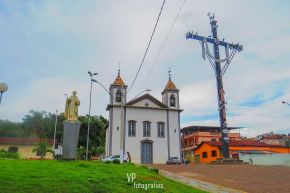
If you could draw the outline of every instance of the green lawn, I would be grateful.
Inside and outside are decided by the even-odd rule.
[[[11,193],[32,193],[36,192],[43,193],[65,193],[69,192],[80,193],[101,193],[110,192],[114,193],[123,192],[129,193],[134,192],[179,192],[186,193],[195,192],[200,193],[204,191],[195,189],[177,182],[168,179],[145,167],[139,166],[135,166],[131,164],[108,164],[96,162],[72,161],[60,161],[20,160],[0,160],[0,192]],[[127,173],[136,173],[136,178],[135,183],[154,184],[152,183],[163,184],[163,189],[138,189],[134,188],[133,182],[128,182]]]

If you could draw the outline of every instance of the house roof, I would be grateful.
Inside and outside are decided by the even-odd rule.
[[[272,145],[264,143],[259,141],[245,140],[233,140],[229,142],[229,147],[283,147],[285,146],[277,145]],[[220,141],[204,141],[193,150],[195,150],[202,146],[204,143],[206,144],[220,148],[222,146],[222,142]]]
[[[130,101],[125,105],[132,105],[132,106],[137,103],[145,99],[149,99],[151,101],[155,104],[161,107],[162,108],[169,108],[169,107],[157,99],[151,95],[147,93],[139,97],[137,97],[137,98]]]
[[[44,139],[38,138],[0,138],[0,144],[15,145],[35,145],[41,142]],[[51,145],[53,144],[53,139],[47,139],[48,144]]]
[[[263,136],[262,139],[283,139],[283,137],[279,135],[274,135],[270,136]]]
[[[211,131],[211,130],[215,131],[219,131],[220,129],[220,127],[218,126],[199,126],[195,125],[193,126],[188,126],[181,129],[181,132],[184,132],[189,130],[196,131]],[[239,129],[243,127],[229,127],[226,129],[230,130]]]

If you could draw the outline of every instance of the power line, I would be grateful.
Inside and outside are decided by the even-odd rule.
[[[174,20],[166,36],[166,37],[163,42],[162,45],[159,50],[156,57],[155,58],[151,66],[150,67],[150,68],[146,75],[144,80],[141,85],[140,90],[142,89],[149,76],[149,75],[153,69],[153,68],[157,62],[157,60],[158,60],[161,53],[161,52],[165,46],[165,45],[172,30],[181,12],[181,10],[182,10],[186,0],[183,0],[183,1]]]
[[[163,10],[164,4],[165,4],[165,0],[163,0],[163,1],[158,17],[156,22],[152,33],[148,44],[144,55],[138,70],[134,79],[131,85],[128,90],[128,92],[130,91],[134,84],[137,78],[143,64],[148,51],[152,40],[154,34],[159,21],[159,19]]]

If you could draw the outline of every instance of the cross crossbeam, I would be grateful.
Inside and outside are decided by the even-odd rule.
[[[220,46],[226,47],[228,45],[230,49],[234,49],[240,52],[241,51],[243,50],[243,46],[238,44],[228,43],[224,41],[222,41],[218,39],[217,40],[216,42],[213,38],[212,38],[201,36],[197,34],[195,34],[192,32],[188,32],[186,35],[186,39],[193,39],[201,41],[204,41],[205,40],[210,43],[219,45]]]

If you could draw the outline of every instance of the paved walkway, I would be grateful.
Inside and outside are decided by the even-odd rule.
[[[161,175],[165,176],[171,179],[188,185],[199,189],[202,190],[213,193],[244,193],[241,191],[230,188],[225,187],[210,183],[199,180],[186,177],[172,173],[167,171],[161,170],[159,170]]]
[[[151,165],[151,167],[157,168],[161,170],[169,172],[179,176],[185,177],[185,183],[188,178],[194,180],[194,181],[187,183],[192,183],[194,186],[196,182],[200,182],[196,187],[205,182],[207,182],[205,186],[206,188],[208,183],[215,185],[218,188],[214,188],[218,191],[220,186],[232,188],[236,190],[239,190],[250,193],[290,193],[290,167],[280,166],[266,166],[244,165],[222,165],[200,164],[195,165]]]

